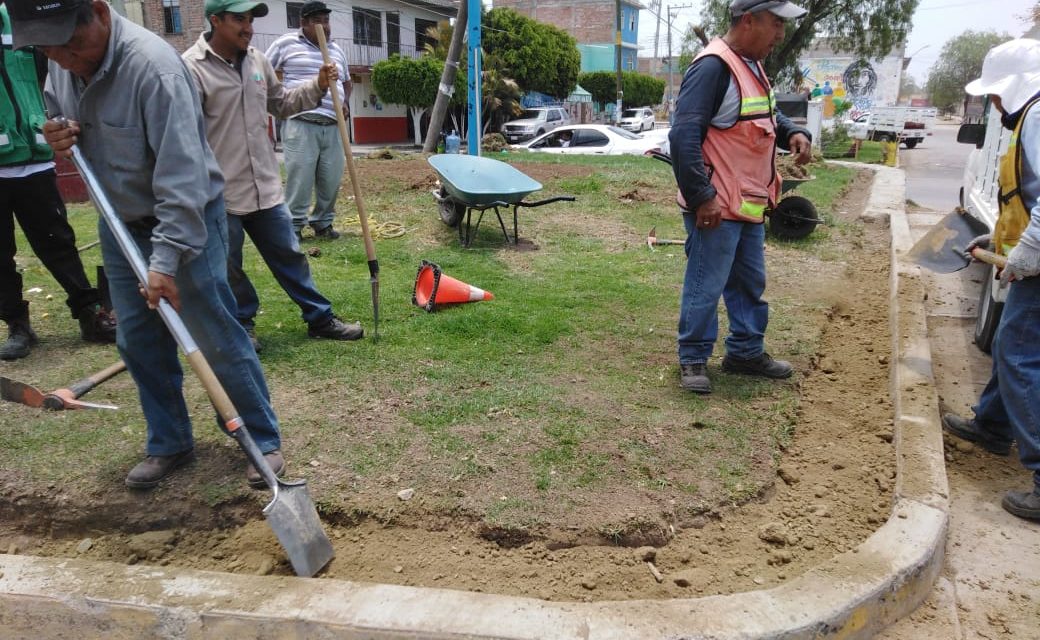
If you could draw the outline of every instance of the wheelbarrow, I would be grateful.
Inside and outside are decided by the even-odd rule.
[[[810,234],[818,224],[826,224],[821,220],[815,207],[811,201],[801,196],[788,196],[783,198],[771,209],[766,211],[769,221],[769,232],[781,239],[792,240],[804,238]],[[805,178],[783,178],[781,184],[781,194],[785,194],[795,189],[799,186],[814,179],[812,176]],[[657,150],[645,154],[656,159],[671,164],[670,155]]]
[[[560,201],[575,201],[575,196],[559,196],[530,202],[523,200],[529,195],[542,189],[542,185],[514,167],[498,160],[476,156],[452,154],[440,154],[429,157],[428,161],[438,175],[440,185],[431,192],[437,202],[441,220],[447,225],[458,228],[459,239],[463,246],[468,248],[476,235],[485,212],[490,209],[494,211],[506,241],[516,245],[518,241],[518,209],[522,207],[537,207]],[[513,219],[513,232],[511,237],[507,230],[500,209],[512,207]],[[474,211],[478,213],[476,223],[472,224],[472,215]]]

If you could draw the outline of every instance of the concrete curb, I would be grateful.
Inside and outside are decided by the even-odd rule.
[[[241,638],[460,639],[467,638],[631,640],[637,638],[732,639],[867,638],[918,606],[927,596],[943,564],[943,549],[948,519],[946,478],[919,273],[900,259],[911,241],[903,204],[905,183],[902,170],[879,167],[866,216],[890,219],[893,238],[891,312],[894,351],[891,386],[895,412],[895,443],[898,460],[894,510],[889,520],[863,543],[777,588],[730,595],[681,600],[580,603],[564,603],[456,591],[285,577],[274,578],[70,560],[0,555],[0,624],[5,638]]]

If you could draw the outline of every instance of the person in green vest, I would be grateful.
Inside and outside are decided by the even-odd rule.
[[[30,51],[13,50],[10,23],[5,4],[0,4],[2,43],[0,47],[0,318],[9,326],[9,337],[0,347],[0,359],[12,360],[26,357],[38,339],[30,324],[28,305],[22,294],[22,277],[15,265],[16,244],[14,222],[16,218],[35,254],[67,293],[67,306],[78,321],[82,338],[90,342],[111,343],[115,341],[116,324],[114,318],[101,307],[99,291],[90,285],[77,249],[74,232],[66,218],[66,211],[57,187],[52,150],[41,134],[45,116],[40,80],[45,74],[45,60]]]

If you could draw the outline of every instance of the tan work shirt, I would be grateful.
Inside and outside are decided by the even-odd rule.
[[[197,86],[206,127],[206,136],[225,178],[225,197],[227,212],[242,215],[273,207],[284,201],[279,165],[268,132],[268,113],[284,119],[297,113],[313,109],[320,103],[325,93],[318,86],[317,77],[292,89],[285,88],[264,55],[253,47],[247,49],[239,71],[233,61],[224,60],[211,49],[204,34],[182,56]]]

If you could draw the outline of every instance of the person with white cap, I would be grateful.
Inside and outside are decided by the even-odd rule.
[[[721,296],[725,301],[730,327],[722,369],[729,372],[779,379],[790,377],[794,369],[789,363],[774,359],[764,350],[764,336],[768,320],[768,305],[762,298],[766,285],[764,250],[764,215],[778,200],[781,181],[774,164],[777,146],[790,150],[799,164],[810,160],[811,138],[808,131],[795,125],[775,109],[775,97],[761,62],[785,37],[785,20],[803,17],[808,11],[783,0],[733,0],[730,5],[731,24],[727,34],[710,42],[685,72],[669,137],[673,169],[679,188],[678,201],[688,235],[684,248],[688,258],[681,297],[678,342],[681,388],[700,394],[712,392],[706,366],[718,334],[717,308]]]
[[[982,76],[965,87],[967,94],[988,97],[991,105],[1001,112],[1003,126],[1013,132],[999,168],[999,216],[992,235],[975,238],[968,249],[992,246],[994,251],[1007,257],[1007,266],[999,273],[1002,286],[1010,285],[1001,319],[992,348],[993,368],[991,377],[973,410],[974,418],[969,420],[954,414],[945,414],[942,419],[945,430],[956,437],[973,442],[990,452],[1004,456],[1008,455],[1012,442],[1017,442],[1020,461],[1033,475],[1034,486],[1031,491],[1007,491],[1001,503],[1005,510],[1021,518],[1040,521],[1040,350],[1040,249],[1040,106],[1040,41],[1023,38],[1007,42],[991,49],[983,61]]]
[[[8,0],[15,48],[36,46],[50,61],[45,97],[52,119],[44,123],[43,134],[56,155],[68,157],[74,144],[95,170],[97,180],[148,264],[147,282],[140,283],[107,223],[100,219],[98,229],[103,259],[119,324],[115,343],[137,387],[147,428],[146,457],[129,472],[124,483],[132,489],[149,489],[194,459],[193,425],[182,391],[183,374],[175,341],[155,309],[163,297],[176,309],[274,471],[282,476],[286,467],[280,448],[280,430],[262,369],[246,333],[235,317],[235,301],[227,281],[227,218],[223,197],[224,179],[206,139],[202,112],[192,78],[176,51],[155,34],[121,16],[104,0]],[[250,466],[245,474],[249,482],[258,476]]]

